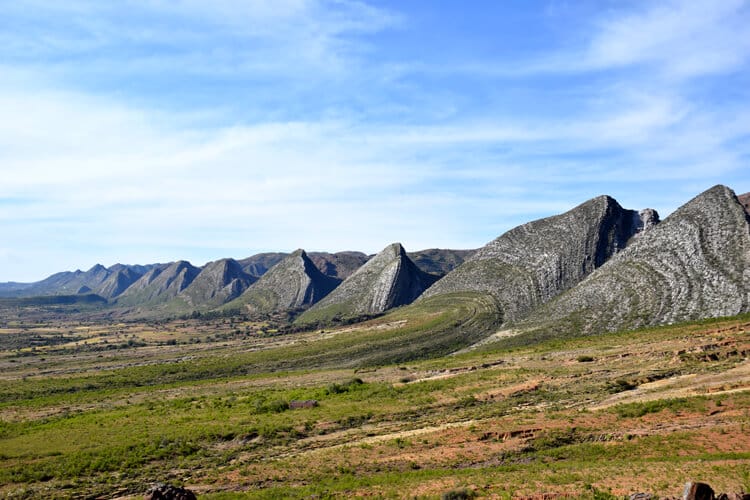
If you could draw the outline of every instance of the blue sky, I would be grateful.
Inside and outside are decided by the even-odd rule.
[[[33,281],[60,270],[92,267],[93,263],[145,263],[187,259],[198,265],[225,256],[240,258],[264,251],[355,249],[373,253],[398,240],[409,249],[478,247],[515,225],[566,210],[598,194],[610,194],[628,208],[654,207],[664,215],[715,183],[727,184],[741,194],[750,189],[750,1],[459,1],[237,0],[59,1],[26,0],[0,3],[0,281]]]

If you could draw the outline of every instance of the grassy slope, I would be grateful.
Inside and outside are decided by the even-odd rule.
[[[604,336],[547,341],[532,347],[487,346],[467,354],[378,367],[379,362],[397,361],[410,349],[428,346],[433,335],[438,346],[422,352],[430,357],[457,346],[455,337],[434,327],[459,320],[467,307],[481,317],[480,297],[464,297],[458,309],[444,309],[445,304],[426,304],[418,316],[411,307],[365,325],[332,332],[263,337],[257,325],[184,323],[140,325],[25,325],[26,333],[57,338],[58,332],[70,342],[34,350],[5,343],[0,356],[0,496],[19,497],[139,494],[154,480],[182,481],[211,498],[381,495],[437,497],[448,489],[465,487],[483,495],[509,496],[543,492],[574,493],[599,498],[610,487],[617,495],[646,489],[661,495],[676,494],[687,479],[706,479],[722,491],[750,487],[750,476],[750,393],[750,320],[748,316]],[[283,411],[282,401],[317,398],[321,405],[311,410]],[[143,346],[100,351],[94,349],[107,339],[136,339]],[[0,330],[0,339],[10,338],[21,327],[9,324]],[[347,360],[356,360],[359,371],[344,367]],[[179,341],[174,347],[162,345],[166,338]],[[471,322],[453,326],[471,331]],[[239,331],[254,333],[240,337],[230,335]]]

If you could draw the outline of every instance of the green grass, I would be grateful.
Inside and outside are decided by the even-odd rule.
[[[426,498],[438,498],[447,491],[466,489],[478,494],[576,490],[585,498],[605,498],[614,478],[638,476],[662,494],[673,491],[687,475],[708,473],[728,486],[750,462],[750,455],[730,441],[727,450],[713,449],[708,428],[742,438],[750,427],[750,394],[744,392],[626,403],[593,413],[586,408],[614,397],[610,388],[621,380],[634,385],[675,375],[718,373],[741,362],[736,359],[708,361],[676,356],[673,351],[695,342],[714,342],[716,337],[747,343],[747,333],[730,329],[750,316],[593,337],[555,339],[525,347],[494,344],[456,356],[441,356],[487,335],[497,324],[496,308],[486,295],[462,294],[447,300],[442,296],[370,321],[370,327],[318,339],[314,334],[289,334],[280,347],[217,340],[198,347],[192,344],[169,346],[170,352],[154,348],[131,348],[100,370],[100,358],[90,352],[49,351],[43,363],[35,355],[6,365],[0,385],[0,498],[111,496],[114,490],[140,495],[153,480],[206,485],[212,490],[206,498],[299,498],[311,496],[345,498],[358,494],[399,498],[422,487]],[[707,419],[716,428],[687,427],[667,433],[638,433],[656,422],[692,422],[691,418]],[[290,410],[289,400],[318,400],[316,408]],[[54,376],[37,374],[37,366],[57,370]],[[527,429],[531,434],[508,438],[505,434]],[[375,328],[405,320],[399,328]],[[123,366],[135,360],[151,364]],[[708,332],[726,327],[728,334]],[[12,358],[0,353],[0,363]]]

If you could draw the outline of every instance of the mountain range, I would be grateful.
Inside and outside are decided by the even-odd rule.
[[[199,268],[183,260],[165,264],[96,266],[86,271],[61,272],[35,283],[0,283],[0,297],[55,295],[96,294],[108,300],[108,306],[122,314],[176,315],[199,311],[238,311],[260,313],[292,311],[300,324],[352,321],[404,307],[418,308],[422,305],[461,296],[485,296],[493,306],[501,327],[496,336],[518,342],[554,335],[604,332],[699,318],[736,314],[750,310],[750,193],[739,196],[721,184],[701,193],[662,221],[654,209],[628,210],[608,195],[593,198],[564,213],[523,224],[504,233],[478,250],[432,249],[409,253],[397,242],[372,257],[356,251],[333,253],[319,252],[265,253],[238,260],[223,258]]]

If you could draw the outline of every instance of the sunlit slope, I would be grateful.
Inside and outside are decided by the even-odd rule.
[[[607,332],[703,318],[736,315],[750,310],[750,227],[747,214],[732,190],[724,186],[715,186],[686,203],[656,227],[635,239],[633,243],[577,286],[536,311],[517,327],[528,331],[518,340],[533,341],[547,337]]]

